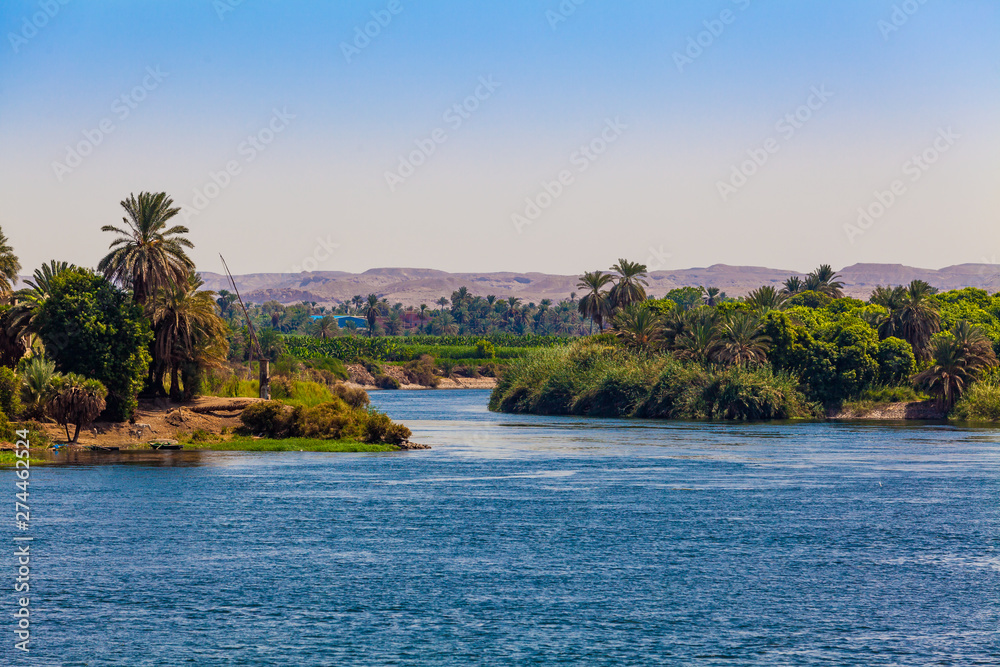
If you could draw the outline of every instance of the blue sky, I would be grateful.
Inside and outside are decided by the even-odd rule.
[[[933,268],[1000,257],[1000,226],[996,225],[1000,103],[1000,6],[987,0],[796,2],[789,1],[611,2],[607,0],[519,2],[312,2],[248,0],[5,1],[0,9],[0,224],[29,270],[52,257],[94,266],[110,241],[97,230],[120,219],[118,202],[132,191],[164,190],[183,206],[200,268],[216,271],[221,250],[236,271],[360,270],[384,266],[428,267],[456,271],[506,270],[575,273],[629,257],[662,269],[729,263],[807,270],[819,263],[896,262]],[[905,166],[923,153],[934,160],[909,173]],[[603,150],[582,158],[580,148],[589,144]],[[372,38],[353,44],[366,23]]]

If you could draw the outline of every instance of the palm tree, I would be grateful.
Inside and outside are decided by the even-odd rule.
[[[12,292],[13,286],[16,282],[21,266],[18,258],[14,253],[13,249],[1,228],[0,231],[0,298],[9,298]]]
[[[25,365],[21,374],[23,381],[23,392],[25,400],[26,417],[38,419],[43,416],[48,401],[52,394],[52,380],[55,375],[55,362],[48,360],[41,356],[37,356],[30,359]]]
[[[170,374],[170,384],[169,395],[176,400],[181,397],[179,373],[183,365],[194,364],[199,368],[218,366],[225,360],[228,351],[227,326],[218,314],[215,293],[209,290],[200,290],[203,282],[198,274],[191,274],[183,284],[168,290],[160,290],[152,301],[152,318],[154,330],[154,365],[156,370],[152,384],[158,391],[162,390],[163,373],[169,368]],[[198,388],[191,386],[185,386],[184,391],[189,397]],[[186,377],[185,384],[190,382]]]
[[[906,289],[902,303],[898,310],[899,334],[903,339],[910,343],[917,358],[925,360],[930,359],[932,354],[928,347],[932,335],[940,330],[940,317],[937,306],[933,299],[934,289],[927,283],[921,280],[913,280]]]
[[[808,289],[812,289],[827,295],[833,298],[843,298],[843,293],[842,289],[843,284],[837,280],[841,277],[827,264],[822,264],[807,276]]]
[[[369,337],[373,337],[376,323],[379,316],[383,314],[384,309],[384,305],[375,294],[369,294],[367,298],[367,303],[363,313],[368,322],[369,333]]]
[[[360,295],[354,295],[351,300],[351,304],[353,304],[355,312],[360,311],[361,307],[364,302],[364,298]]]
[[[584,296],[578,301],[578,310],[581,316],[591,319],[590,330],[591,335],[595,321],[602,332],[604,323],[611,311],[611,301],[609,292],[603,288],[613,281],[613,277],[600,271],[585,272],[578,282],[577,287],[585,291]]]
[[[938,395],[938,406],[949,411],[970,382],[977,378],[983,369],[996,366],[997,360],[984,334],[967,322],[960,322],[955,325],[949,334],[936,337],[929,344],[932,362],[928,368],[913,377],[914,383]]]
[[[786,296],[792,296],[804,290],[804,285],[802,279],[796,276],[792,276],[784,281],[782,290],[780,291]]]
[[[135,301],[144,306],[161,289],[169,290],[177,286],[183,286],[194,266],[183,248],[193,248],[193,244],[181,235],[190,231],[181,225],[166,228],[167,222],[179,212],[180,208],[171,208],[173,201],[166,194],[142,192],[138,197],[132,195],[121,203],[128,216],[123,218],[125,229],[106,224],[101,231],[119,234],[109,247],[112,251],[100,261],[98,268],[109,280],[132,289]]]
[[[662,339],[662,328],[658,315],[649,308],[645,308],[640,304],[631,304],[616,314],[613,321],[613,327],[614,333],[631,347],[643,350],[649,349],[657,345]]]
[[[765,363],[770,339],[764,335],[762,323],[757,317],[750,313],[736,311],[732,313],[720,328],[720,341],[716,351],[716,357],[721,361],[728,364],[742,365],[750,363]]]
[[[515,319],[519,311],[519,306],[521,302],[521,299],[513,296],[507,298],[507,306],[504,315],[506,319],[511,320]]]
[[[869,303],[887,308],[888,315],[877,322],[877,328],[880,338],[884,339],[892,336],[901,337],[902,331],[902,322],[900,318],[907,299],[907,289],[901,286],[891,287],[885,287],[878,285],[873,291],[869,299]]]
[[[708,287],[704,289],[704,299],[705,305],[712,307],[716,306],[720,297],[720,289],[716,287]]]
[[[436,303],[440,306],[440,312],[443,312],[445,307],[449,304],[449,300],[443,296],[438,299]]]
[[[623,308],[631,304],[643,301],[647,298],[645,288],[648,284],[645,278],[647,269],[646,265],[619,258],[618,263],[610,268],[619,275],[617,282],[610,291],[610,299],[614,307]]]
[[[951,335],[955,338],[956,344],[962,351],[966,361],[967,366],[976,370],[997,366],[997,358],[993,349],[991,339],[978,327],[965,320],[960,320],[954,324],[950,331]]]
[[[325,340],[334,337],[339,329],[336,318],[329,315],[326,315],[315,322],[313,332],[315,336]]]
[[[7,319],[7,334],[16,337],[30,339],[31,335],[35,333],[35,317],[40,307],[50,295],[53,280],[63,272],[77,268],[70,263],[52,260],[33,272],[33,276],[25,281],[27,287],[16,292],[17,303],[11,310]]]
[[[76,374],[55,375],[51,380],[53,393],[47,404],[47,413],[66,428],[67,440],[76,444],[82,426],[91,423],[106,407],[107,390],[102,383],[94,379],[88,379]],[[71,439],[69,432],[69,423],[75,424],[75,430]]]
[[[700,309],[686,314],[687,324],[683,332],[675,338],[674,347],[678,357],[706,363],[714,357],[718,344],[718,320],[714,310]]]
[[[786,298],[777,290],[773,286],[767,285],[759,288],[749,293],[744,301],[756,312],[761,316],[771,310],[779,310],[783,308]]]

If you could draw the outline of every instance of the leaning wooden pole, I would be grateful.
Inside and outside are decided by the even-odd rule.
[[[270,400],[269,377],[269,360],[265,358],[254,328],[246,308],[237,287],[234,279],[223,257],[220,252],[220,258],[234,290],[246,321],[251,340],[251,364],[255,355],[259,365],[259,398]]]

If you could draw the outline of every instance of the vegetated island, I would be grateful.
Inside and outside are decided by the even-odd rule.
[[[972,287],[942,293],[918,279],[907,286],[877,287],[867,301],[844,297],[837,274],[825,264],[803,279],[791,276],[780,290],[766,285],[739,299],[730,299],[712,287],[675,289],[662,299],[645,298],[645,266],[621,259],[610,274],[595,270],[582,276],[580,308],[602,332],[562,347],[537,350],[511,363],[491,395],[490,409],[518,413],[671,419],[945,419],[992,422],[1000,420],[1000,387],[996,352],[1000,345],[1000,297]]]

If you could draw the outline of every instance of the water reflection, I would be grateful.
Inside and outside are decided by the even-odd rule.
[[[57,450],[45,450],[40,457],[56,465],[86,466],[105,465],[123,465],[157,467],[197,467],[207,465],[212,453],[196,450],[162,451],[140,449],[113,451],[94,451],[83,449],[71,449],[63,447]]]

